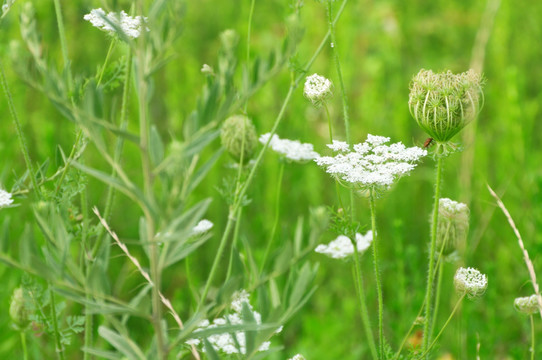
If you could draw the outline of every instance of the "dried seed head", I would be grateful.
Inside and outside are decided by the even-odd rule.
[[[457,250],[460,251],[464,250],[469,227],[469,210],[466,204],[460,203],[447,198],[441,198],[439,201],[439,206],[437,230],[437,248],[439,252],[442,248],[442,254],[446,256]]]
[[[472,299],[482,296],[487,288],[488,283],[487,276],[476,269],[472,268],[466,268],[460,267],[457,271],[454,277],[454,284],[457,291],[462,294],[467,294],[468,297]]]
[[[23,289],[21,288],[16,288],[12,296],[9,311],[10,316],[16,327],[21,330],[27,327],[29,323],[28,315],[28,309],[25,303]]]
[[[539,305],[536,293],[532,295],[527,297],[519,297],[514,300],[514,307],[515,307],[517,311],[530,315],[534,314],[538,312],[539,312]]]
[[[258,143],[258,138],[255,127],[250,119],[243,115],[234,115],[225,120],[222,126],[220,135],[222,144],[225,148],[235,160],[240,161],[242,153],[243,163],[247,163],[251,158]]]
[[[434,73],[430,70],[422,69],[412,80],[410,86],[409,109],[419,126],[431,137],[439,143],[447,142],[465,126],[477,116],[483,102],[482,83],[482,77],[472,70],[459,74],[454,74],[450,71],[439,73]]]
[[[304,95],[307,99],[311,101],[314,106],[319,107],[332,97],[332,85],[331,81],[322,76],[315,74],[307,77],[304,86]]]

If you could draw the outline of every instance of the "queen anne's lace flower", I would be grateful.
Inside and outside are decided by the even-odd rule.
[[[288,360],[305,360],[304,356],[300,354],[296,354],[295,356]]]
[[[204,220],[199,221],[197,225],[192,230],[194,235],[200,234],[204,233],[208,231],[213,227],[213,223],[210,221],[206,219],[202,219]]]
[[[324,254],[332,258],[339,259],[346,258],[354,253],[354,247],[351,240],[347,236],[341,235],[326,245],[322,244],[318,245],[315,250],[316,252]],[[359,252],[365,251],[370,245],[373,239],[372,231],[368,231],[364,236],[356,232],[356,244]]]
[[[466,204],[454,201],[448,198],[439,198],[439,204],[437,228],[437,248],[442,250],[442,254],[446,256],[451,254],[456,250],[460,251],[464,250],[469,227],[469,210]]]
[[[282,155],[287,159],[293,161],[300,162],[309,161],[319,157],[319,154],[314,151],[312,144],[306,143],[302,143],[296,140],[280,139],[275,133],[271,138],[269,145],[271,149],[278,153]],[[266,144],[271,134],[267,133],[260,136],[259,140],[262,144]]]
[[[13,202],[12,198],[12,194],[2,189],[0,189],[0,208],[6,207],[11,205]]]
[[[114,24],[124,32],[129,38],[136,38],[140,36],[142,29],[149,31],[148,27],[144,24],[147,22],[147,17],[138,16],[134,17],[129,16],[126,12],[122,11],[119,13],[111,12],[106,14],[104,10],[100,8],[94,9],[88,14],[84,15],[84,20],[90,21],[92,25],[111,34],[115,34],[117,30],[111,25]]]
[[[456,272],[454,279],[454,283],[455,287],[458,292],[463,294],[467,294],[469,298],[475,298],[483,295],[488,285],[488,280],[486,275],[481,273],[477,269],[471,268],[466,268],[460,267]]]
[[[413,147],[407,148],[401,142],[388,145],[384,145],[390,141],[389,137],[375,136],[369,134],[365,142],[353,146],[354,151],[350,151],[347,144],[339,141],[335,141],[327,147],[340,154],[333,156],[325,156],[316,158],[315,161],[319,166],[325,167],[327,172],[340,180],[357,185],[363,189],[374,188],[380,188],[387,189],[401,176],[406,175],[417,166],[415,162],[419,161],[421,157],[427,155],[427,151],[418,147]]]
[[[315,74],[307,77],[304,86],[304,94],[306,98],[312,102],[314,106],[319,106],[329,98],[332,96],[332,85],[331,81],[322,76]]]
[[[243,304],[246,304],[252,313],[257,324],[261,324],[261,314],[253,309],[249,302],[250,296],[244,289],[234,294],[231,305],[232,313],[220,318],[216,318],[212,323],[206,319],[200,322],[199,326],[194,333],[205,329],[214,328],[227,325],[238,325],[243,324],[242,315]],[[207,337],[207,341],[211,344],[216,351],[221,351],[227,354],[233,354],[237,353],[246,354],[246,339],[244,331],[235,331],[235,340],[230,333],[213,334]],[[187,341],[187,344],[196,346],[202,344],[200,339],[195,338]],[[270,341],[266,341],[259,347],[258,351],[265,351],[269,349],[270,345]],[[274,332],[279,333],[283,327]],[[236,340],[238,345],[236,345]]]
[[[540,308],[539,307],[538,298],[536,294],[526,297],[519,297],[514,300],[514,305],[516,309],[520,312],[530,315],[534,314],[538,312]]]

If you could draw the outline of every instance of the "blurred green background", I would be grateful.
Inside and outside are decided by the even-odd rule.
[[[489,287],[483,299],[466,303],[441,340],[439,355],[449,354],[458,359],[474,359],[479,341],[481,359],[520,359],[528,357],[529,320],[514,311],[513,299],[533,292],[516,238],[485,187],[489,183],[503,199],[514,218],[537,270],[542,267],[542,196],[540,190],[542,183],[542,64],[542,2],[501,0],[477,1],[371,1],[350,1],[337,25],[337,42],[350,109],[352,141],[362,142],[368,133],[386,136],[410,146],[423,144],[426,137],[409,114],[407,105],[410,79],[420,68],[464,72],[470,67],[482,68],[486,79],[484,107],[477,121],[455,139],[464,145],[464,151],[450,157],[446,162],[442,195],[470,205],[472,222],[464,265],[478,268],[489,276]],[[386,336],[395,349],[415,317],[424,296],[429,228],[428,221],[432,203],[434,164],[429,157],[408,177],[403,179],[377,203],[379,237],[381,241]],[[184,12],[178,13],[184,31],[175,46],[176,57],[156,74],[151,116],[165,139],[182,137],[182,123],[194,108],[205,78],[200,71],[203,64],[216,65],[220,32],[232,28],[240,34],[239,58],[244,60],[250,0],[220,1],[185,1]],[[276,358],[285,359],[299,352],[309,359],[363,359],[369,356],[357,309],[351,267],[312,253],[311,261],[320,263],[316,294],[273,341],[286,347]],[[32,158],[36,163],[55,158],[58,145],[68,152],[75,138],[75,128],[38,92],[30,88],[13,72],[8,55],[21,38],[18,21],[23,1],[18,0],[0,25],[0,52],[16,106],[23,123]],[[292,239],[298,216],[308,217],[311,206],[337,206],[335,186],[331,178],[313,164],[288,164],[285,169],[277,249],[282,239]],[[74,75],[91,76],[104,60],[109,40],[82,18],[91,8],[129,9],[130,1],[63,1],[69,51]],[[249,194],[252,200],[241,225],[241,236],[249,240],[257,253],[263,252],[272,224],[279,163],[276,155],[268,153]],[[278,136],[313,143],[317,151],[324,152],[328,137],[325,113],[312,107],[298,87],[278,131]],[[209,196],[214,199],[207,218],[215,223],[215,236],[194,255],[193,267],[200,279],[205,279],[226,220],[227,207],[217,191],[230,160],[224,155],[198,190],[198,199]],[[256,1],[251,46],[252,55],[263,55],[278,47],[285,34],[285,19],[293,10],[288,0]],[[285,68],[249,101],[247,111],[261,134],[269,131],[286,94],[291,76]],[[8,190],[25,166],[4,96],[0,101],[0,184]],[[18,334],[11,329],[7,310],[12,292],[23,274],[0,264],[0,306],[0,359],[18,353]],[[300,14],[306,31],[297,53],[301,64],[308,60],[327,31],[325,7],[317,1],[306,0]],[[52,1],[34,1],[45,56],[60,68],[61,54]],[[330,78],[335,84],[335,97],[329,102],[337,139],[344,139],[341,104],[335,67],[328,46],[310,70]],[[0,223],[10,217],[9,241],[2,249],[16,255],[18,238],[32,217],[28,199],[17,199],[21,207],[0,211]],[[124,197],[118,194],[111,225],[123,238],[137,237],[138,210]],[[457,265],[446,264],[439,324],[443,324],[455,302],[452,278]],[[167,273],[164,291],[178,304],[189,298],[183,288],[186,284],[181,265],[175,273]],[[370,253],[363,257],[370,310],[376,325],[376,306]],[[104,186],[90,178],[90,205],[103,206]],[[357,218],[363,225],[369,222],[368,202],[361,198],[357,200]],[[218,139],[201,156],[208,157],[221,146]],[[101,162],[89,150],[85,161],[96,166]],[[126,163],[136,156],[127,147]],[[337,236],[330,232],[322,239],[327,242]],[[537,333],[542,329],[539,318],[535,318]],[[478,33],[481,51],[474,51]]]

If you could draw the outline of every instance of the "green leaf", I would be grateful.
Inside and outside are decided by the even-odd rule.
[[[207,339],[204,339],[203,341],[204,343],[205,351],[207,355],[210,360],[220,360],[220,358],[214,348],[211,344]]]
[[[241,314],[242,316],[243,324],[256,324],[256,320],[252,311],[247,303],[248,302],[242,302],[242,310]],[[248,330],[245,330],[246,350],[246,354],[252,354],[255,348],[256,338],[256,332]]]
[[[104,326],[99,326],[98,331],[99,335],[103,338],[116,349],[129,359],[133,359],[146,360],[145,356],[141,349],[138,347],[136,343],[126,336],[123,336]]]
[[[157,130],[155,126],[152,126],[150,130],[149,143],[149,153],[152,164],[156,166],[162,162],[164,158],[164,146],[160,135]]]

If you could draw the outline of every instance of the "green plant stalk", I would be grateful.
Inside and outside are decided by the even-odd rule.
[[[215,275],[218,261],[225,245],[225,240],[229,235],[234,219],[233,215],[241,205],[241,201],[239,199],[243,198],[255,175],[257,169],[265,153],[269,146],[270,140],[275,133],[284,115],[286,108],[290,101],[294,91],[299,85],[301,81],[323,49],[329,36],[329,30],[326,35],[313,55],[304,68],[301,75],[291,82],[288,92],[273,125],[268,142],[263,147],[260,151],[244,185],[242,186],[238,195],[238,199],[230,208],[228,219],[222,238],[205,287],[202,298],[201,298],[197,308],[198,311],[203,304],[211,283]],[[334,23],[338,20],[343,11],[348,0],[344,0],[340,8],[334,21]]]
[[[353,241],[354,249],[354,257],[355,279],[357,284],[356,288],[358,295],[360,310],[361,319],[363,324],[366,335],[373,360],[378,360],[378,353],[376,349],[376,345],[373,334],[371,328],[364,290],[364,285],[363,278],[361,270],[361,263],[356,241]]]
[[[54,336],[56,351],[60,360],[64,360],[64,350],[61,343],[60,338],[60,334],[58,326],[56,308],[55,296],[50,283],[48,286],[48,288],[51,301],[51,314],[54,332]]]
[[[427,356],[432,347],[435,345],[439,337],[440,337],[447,326],[452,319],[455,313],[459,307],[462,301],[465,297],[467,293],[464,293],[457,302],[452,311],[450,315],[445,323],[433,341],[427,349],[425,349],[421,356]]]
[[[325,105],[323,105],[326,112],[326,116],[328,121],[329,131],[330,141],[330,145],[333,141],[333,137],[332,126],[331,118],[330,114],[329,109],[326,103],[323,104]]]
[[[438,310],[440,302],[440,297],[442,282],[443,263],[441,261],[437,266],[439,267],[436,271],[438,275],[437,285],[435,293],[435,300],[433,308],[432,321],[431,326],[429,330],[430,338],[431,338],[436,325],[438,314]]]
[[[88,281],[90,271],[90,267],[91,265],[89,257],[87,240],[88,242],[88,234],[89,216],[88,212],[87,189],[86,187],[80,194],[81,210],[83,216],[81,240],[83,261],[82,265],[86,270],[86,277]],[[88,305],[85,305],[85,325],[84,344],[86,348],[91,348],[93,340],[93,316]],[[84,360],[88,360],[92,358],[91,354],[89,352],[85,352],[84,356]],[[86,299],[90,302],[92,299],[90,293],[86,292]]]
[[[60,2],[60,0],[54,0],[54,5],[56,14],[57,24],[59,32],[59,36],[64,64],[67,72],[67,77],[69,97],[73,100],[73,83],[70,64],[68,54],[67,44],[63,19]]]
[[[230,247],[230,252],[227,272],[225,280],[226,283],[230,278],[232,274],[233,268],[233,256],[236,243],[237,245],[237,240],[239,235],[242,213],[243,207],[239,207],[236,218],[237,219],[234,230],[233,239],[232,243]]]
[[[22,348],[23,352],[23,360],[28,360],[28,353],[27,349],[26,336],[24,331],[20,331],[20,335]]]
[[[41,199],[41,193],[39,188],[37,182],[36,176],[33,169],[25,139],[19,119],[13,101],[13,99],[6,80],[2,61],[0,60],[0,82],[7,100],[10,114],[15,124],[17,134],[19,142],[24,159],[31,181],[33,188],[36,193],[37,198]]]
[[[371,225],[373,240],[372,249],[373,247],[373,257],[375,277],[376,288],[377,292],[378,304],[378,318],[379,340],[379,348],[381,359],[384,355],[384,345],[383,322],[383,304],[382,287],[381,283],[379,266],[378,253],[378,246],[376,226],[376,220],[375,197],[374,189],[370,190],[369,200],[371,216]]]
[[[255,0],[251,0],[247,29],[246,50],[246,63],[248,71],[250,72],[250,69],[248,69],[250,65],[250,60],[251,34],[253,17],[255,5]],[[244,112],[246,113],[247,111],[248,103],[248,99],[247,97],[244,107]]]
[[[100,85],[104,75],[106,67],[113,49],[116,42],[114,37],[110,43],[110,45],[108,49],[104,63],[100,71],[100,74],[97,81],[97,85],[95,86],[99,86]],[[131,54],[131,49],[130,52]]]
[[[273,226],[271,232],[264,254],[264,256],[261,264],[260,273],[262,273],[264,269],[265,265],[271,249],[271,246],[274,240],[279,221],[280,209],[280,197],[283,179],[283,176],[285,164],[285,160],[280,162],[280,166],[276,192],[275,199],[275,210]]]
[[[438,219],[438,212],[440,193],[440,187],[442,172],[442,165],[443,157],[439,156],[437,160],[436,173],[436,179],[433,210],[431,234],[431,242],[429,256],[429,262],[427,278],[427,282],[425,300],[425,316],[423,336],[423,348],[424,352],[428,352],[428,346],[430,342],[431,306],[431,302],[433,286],[434,258],[436,243]]]
[[[535,358],[535,344],[536,346],[535,339],[534,320],[532,313],[530,316],[531,334],[531,360],[534,360]]]

